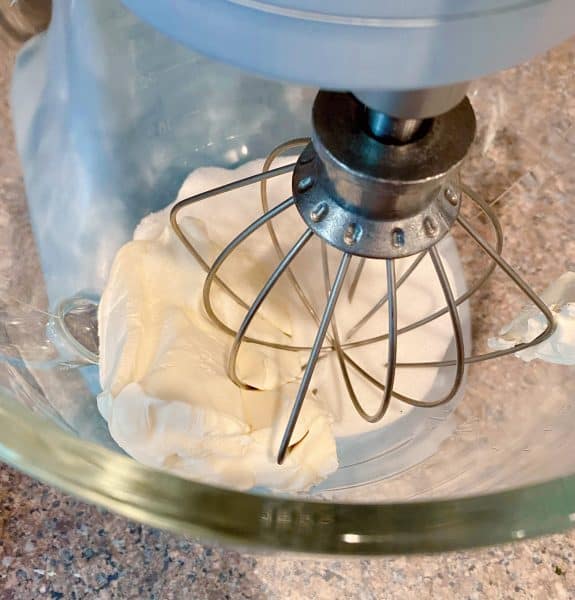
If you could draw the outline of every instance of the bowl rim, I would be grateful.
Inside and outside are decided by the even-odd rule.
[[[420,501],[377,503],[347,503],[274,496],[250,492],[240,492],[188,480],[144,465],[96,444],[76,437],[10,399],[6,392],[0,392],[0,460],[43,482],[126,517],[149,525],[199,537],[204,541],[216,541],[241,546],[261,546],[276,550],[326,554],[381,555],[438,552],[496,544],[564,531],[575,525],[575,474],[513,489],[469,497]]]

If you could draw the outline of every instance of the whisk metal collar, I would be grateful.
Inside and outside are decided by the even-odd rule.
[[[432,246],[445,236],[453,224],[459,211],[460,197],[456,190],[457,170],[473,139],[475,128],[475,117],[469,101],[465,99],[454,108],[422,125],[420,132],[407,143],[398,144],[393,141],[374,137],[369,126],[369,110],[350,94],[320,91],[314,104],[312,142],[301,155],[294,170],[292,190],[296,205],[304,221],[318,236],[341,251],[371,258],[398,258],[416,254]]]

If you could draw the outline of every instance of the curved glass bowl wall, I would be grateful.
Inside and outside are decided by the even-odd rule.
[[[112,441],[96,408],[97,366],[88,363],[62,331],[62,319],[88,347],[93,346],[93,310],[114,253],[144,215],[169,203],[189,170],[206,165],[235,166],[264,155],[283,140],[309,134],[309,113],[314,91],[263,81],[211,62],[174,45],[111,2],[72,3],[76,28],[58,8],[48,35],[28,43],[19,55],[12,86],[12,110],[28,197],[28,207],[16,184],[19,174],[13,146],[2,147],[0,281],[0,458],[36,477],[136,519],[164,527],[240,543],[311,552],[374,553],[437,551],[507,541],[564,529],[575,523],[575,367],[507,359],[468,367],[465,393],[454,412],[421,418],[429,448],[366,486],[292,497],[262,493],[241,493],[207,486],[149,469],[126,456]],[[480,82],[471,94],[479,125],[477,139],[461,173],[463,180],[493,205],[505,230],[504,256],[538,291],[574,265],[575,195],[575,84],[570,72],[574,45],[569,41],[543,58]],[[520,298],[498,273],[470,304],[473,346],[478,351],[520,309]],[[473,248],[460,251],[467,281],[472,281],[479,267]],[[68,61],[53,61],[65,48]]]

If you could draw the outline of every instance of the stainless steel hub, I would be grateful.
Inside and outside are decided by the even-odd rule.
[[[438,242],[450,229],[458,214],[460,199],[456,184],[458,167],[466,154],[475,134],[475,116],[467,98],[450,111],[431,120],[412,141],[405,143],[388,143],[370,133],[367,108],[349,93],[319,92],[314,105],[312,142],[301,155],[294,170],[292,187],[296,205],[303,219],[314,232],[331,245],[345,252],[372,258],[397,258],[421,252]]]

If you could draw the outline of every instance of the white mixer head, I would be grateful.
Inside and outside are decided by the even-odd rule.
[[[209,56],[270,78],[286,80],[329,89],[350,90],[408,90],[448,85],[471,80],[518,63],[546,50],[572,34],[575,17],[575,4],[570,0],[370,0],[213,0],[207,2],[200,0],[122,0],[131,10],[169,36]]]

